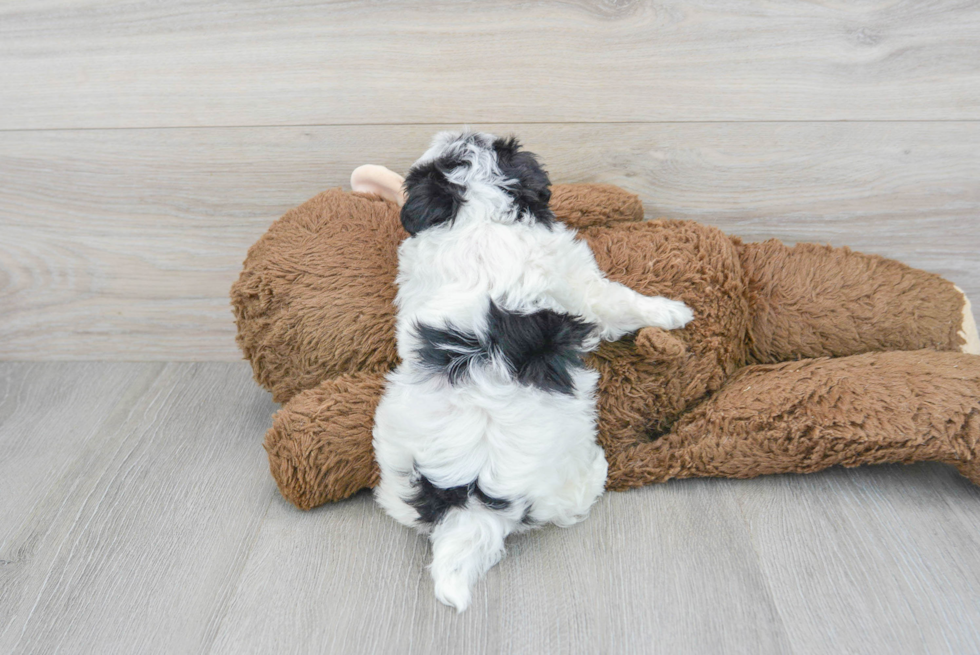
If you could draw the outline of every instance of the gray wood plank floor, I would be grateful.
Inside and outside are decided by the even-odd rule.
[[[474,607],[460,616],[435,602],[427,572],[428,546],[423,539],[387,518],[366,494],[303,514],[282,500],[269,477],[261,440],[275,406],[252,381],[245,363],[0,363],[0,653],[708,653],[980,653],[980,490],[943,465],[892,466],[740,481],[696,479],[604,496],[587,522],[570,529],[545,529],[510,540],[508,557],[476,589]]]

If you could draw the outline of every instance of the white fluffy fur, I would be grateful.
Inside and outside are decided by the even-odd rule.
[[[505,186],[514,182],[502,179],[490,135],[471,135],[468,142],[456,133],[441,133],[417,165],[453,149],[471,164],[457,169],[449,178],[464,187],[464,201],[453,223],[427,229],[404,241],[399,250],[397,341],[401,364],[391,375],[376,414],[373,442],[382,477],[375,496],[392,518],[430,533],[434,561],[431,566],[437,599],[462,611],[470,604],[470,587],[503,557],[505,537],[529,526],[522,521],[526,511],[533,522],[568,526],[584,519],[604,488],[607,466],[602,449],[596,443],[595,390],[598,374],[590,369],[573,369],[574,394],[554,393],[516,383],[499,362],[475,368],[463,382],[453,385],[420,365],[416,352],[419,345],[413,326],[419,322],[440,327],[448,325],[483,334],[490,300],[511,311],[529,312],[549,309],[578,316],[597,325],[601,338],[613,340],[647,325],[670,329],[684,326],[693,316],[685,304],[663,298],[644,296],[603,277],[588,246],[560,222],[549,227],[520,219]],[[511,502],[507,510],[492,510],[472,496],[464,507],[452,509],[433,527],[418,525],[418,512],[403,499],[411,498],[416,467],[435,485],[444,489],[477,481],[482,492]],[[599,345],[596,337],[587,348]]]

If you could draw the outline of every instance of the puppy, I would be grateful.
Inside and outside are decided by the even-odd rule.
[[[596,440],[595,390],[598,374],[583,365],[583,355],[595,349],[601,339],[613,340],[647,325],[671,330],[685,325],[694,316],[682,302],[641,295],[604,277],[587,245],[555,218],[549,208],[550,180],[532,152],[522,151],[518,141],[481,133],[440,133],[407,175],[401,220],[410,237],[399,248],[396,339],[401,363],[390,376],[375,417],[374,446],[382,477],[375,498],[394,519],[430,534],[433,556],[431,571],[438,600],[461,611],[469,605],[471,585],[501,559],[508,534],[548,523],[566,527],[584,519],[603,489],[608,465]]]

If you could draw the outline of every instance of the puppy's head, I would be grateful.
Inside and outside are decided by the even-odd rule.
[[[411,236],[433,227],[453,223],[462,213],[472,220],[492,220],[500,222],[536,222],[550,227],[555,219],[548,206],[550,198],[550,180],[534,154],[523,150],[516,137],[499,138],[490,134],[470,132],[442,132],[435,137],[430,148],[411,168],[405,180],[406,201],[401,210],[401,222]]]

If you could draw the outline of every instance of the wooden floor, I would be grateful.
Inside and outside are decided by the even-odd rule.
[[[569,529],[546,529],[511,539],[508,556],[476,589],[473,607],[460,616],[435,601],[426,567],[429,557],[426,540],[383,515],[367,494],[304,514],[282,500],[268,474],[260,442],[273,405],[242,363],[0,363],[0,631],[0,653],[734,653],[977,653],[980,644],[980,490],[943,465],[894,466],[742,481],[714,480],[682,481],[603,497],[587,522]]]
[[[328,187],[344,186],[356,165],[377,162],[403,172],[436,130],[464,125],[519,135],[545,161],[555,182],[611,182],[641,195],[647,215],[699,220],[750,240],[818,241],[878,253],[945,275],[971,295],[980,314],[980,3],[958,0],[869,2],[710,0],[582,0],[551,2],[416,0],[405,2],[21,0],[0,3],[0,653],[980,653],[980,490],[943,466],[885,467],[743,481],[689,480],[604,497],[588,521],[570,530],[547,529],[511,540],[508,558],[478,587],[473,608],[458,617],[432,598],[426,542],[384,516],[367,495],[302,514],[281,499],[269,475],[261,441],[276,406],[252,381],[236,347],[227,293],[250,246],[281,213]]]

